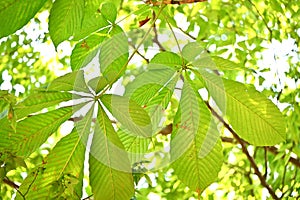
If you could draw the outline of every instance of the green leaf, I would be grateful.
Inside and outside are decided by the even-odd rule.
[[[176,54],[172,52],[168,52],[167,51],[156,54],[154,57],[153,57],[150,63],[153,64],[160,64],[164,66],[174,67],[174,69],[179,69],[185,64],[185,60],[184,60],[179,56]]]
[[[110,121],[105,112],[99,104],[97,122],[95,125],[95,130],[92,142],[90,155],[89,159],[90,173],[90,183],[92,187],[94,199],[99,199],[108,200],[112,199],[117,200],[129,199],[133,196],[134,192],[133,177],[132,177],[130,164],[126,153],[122,144],[112,126]]]
[[[100,70],[103,75],[108,81],[111,84],[115,82],[120,76],[122,76],[125,71],[129,54],[128,51],[128,44],[127,37],[123,31],[119,26],[114,26],[110,33],[111,36],[112,37],[103,42],[100,48],[99,60],[100,64]]]
[[[28,0],[2,0],[0,3],[0,38],[7,36],[13,33],[24,26],[25,25],[30,21],[42,7],[46,1],[47,0],[38,0],[34,1]]]
[[[284,13],[284,12],[281,6],[281,3],[276,1],[270,1],[270,2],[272,9],[280,13]]]
[[[255,89],[252,85],[247,85],[226,79],[222,79],[205,71],[201,71],[201,74],[206,83],[209,92],[223,113],[227,117],[230,124],[240,137],[252,144],[260,146],[265,146],[274,145],[285,140],[286,136],[285,123],[283,116],[277,107],[268,99],[263,95],[257,91]]]
[[[127,97],[124,97],[116,95],[103,95],[100,99],[101,101],[116,119],[129,131],[133,134],[139,136],[148,137],[152,135],[152,129],[150,117],[144,109],[133,101],[128,99]]]
[[[114,23],[117,17],[117,9],[114,3],[108,2],[106,2],[101,5],[101,13],[105,19],[107,19],[109,22]]]
[[[81,199],[82,188],[83,166],[84,161],[85,147],[80,138],[80,133],[75,130],[73,132],[61,139],[50,153],[45,159],[43,165],[35,172],[29,174],[22,184],[19,189],[24,195],[27,190],[26,199],[40,199],[57,198],[61,196],[70,199]],[[17,199],[23,199],[18,193]],[[60,189],[57,187],[61,187]]]
[[[221,168],[222,162],[222,149],[217,127],[211,114],[197,92],[192,87],[193,82],[185,80],[180,101],[179,109],[175,116],[174,129],[171,140],[171,158],[173,162],[172,165],[178,178],[188,185],[191,189],[200,193],[209,185],[214,181],[215,181]]]
[[[66,101],[71,100],[73,96],[71,93],[65,92],[41,92],[43,93],[39,93],[33,94],[29,96],[23,101],[19,103],[15,106],[15,113],[17,117],[17,119],[20,119],[31,114],[42,110],[42,109],[57,105],[62,102]]]
[[[28,117],[18,123],[17,128],[17,133],[15,134],[18,138],[18,142],[14,146],[17,151],[17,155],[22,156],[28,156],[44,143],[53,132],[55,132],[60,125],[72,116],[73,112],[73,107],[65,107],[53,111]]]
[[[89,37],[82,41],[76,44],[76,45],[72,52],[71,57],[71,66],[73,71],[78,70],[83,67],[90,63],[93,58],[97,55],[99,48],[106,37],[105,35],[102,35],[98,33],[94,34],[89,36]]]
[[[75,71],[67,74],[63,76],[57,78],[53,81],[51,83],[48,87],[47,90],[50,91],[74,91],[85,92],[90,93],[90,92],[86,84],[84,77],[84,72],[81,70],[77,71]]]
[[[133,82],[129,83],[126,87],[125,96],[136,102],[143,107],[148,112],[151,119],[152,125],[152,132],[154,133],[161,129],[161,121],[164,116],[164,112],[169,103],[170,99],[172,95],[179,76],[173,68],[158,64],[151,64],[148,68],[149,71],[144,72],[136,77]],[[121,140],[125,147],[128,152],[133,152],[130,155],[130,159],[132,163],[138,162],[142,161],[144,155],[148,148],[149,144],[151,140],[147,138],[140,137],[125,130],[119,130],[118,133]]]
[[[2,184],[2,182],[6,175],[5,168],[4,167],[0,167],[0,184]]]
[[[53,4],[52,8],[50,12],[49,21],[49,32],[52,40],[56,48],[62,41],[67,40],[72,36],[79,30],[80,30],[83,17],[84,13],[84,4],[85,4],[84,0],[56,0]]]
[[[88,36],[92,33],[93,33],[102,29],[109,28],[109,24],[108,22],[103,16],[100,11],[100,6],[102,2],[103,4],[103,0],[85,0],[85,6],[83,12],[84,12],[84,16],[82,21],[80,30],[79,30],[75,33],[74,40],[78,41]]]

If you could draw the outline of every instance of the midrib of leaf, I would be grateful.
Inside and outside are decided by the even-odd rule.
[[[202,76],[205,80],[209,82],[217,88],[220,92],[225,94],[226,95],[232,97],[230,98],[237,102],[242,106],[245,107],[248,112],[250,112],[256,116],[267,124],[272,128],[274,132],[278,133],[278,131],[273,127],[271,123],[270,123],[265,119],[263,118],[255,112],[252,111],[252,109],[237,99],[229,93],[224,90],[224,88],[221,88],[218,84],[214,84],[214,82],[210,81],[211,80],[206,77],[207,76]],[[280,137],[283,137],[280,135],[279,133]]]
[[[89,117],[92,117],[93,112],[90,112],[90,115],[86,116],[88,117],[88,121],[87,119],[85,125],[84,123],[84,128],[82,132],[79,136],[73,148],[72,149],[71,153],[69,154],[68,158],[63,167],[59,173],[56,179],[56,180],[60,180],[58,179],[60,178],[67,167],[75,151],[78,146],[78,145],[81,140],[83,134],[85,133],[86,129],[91,121]],[[90,107],[91,111],[93,110],[94,106]]]
[[[196,135],[194,135],[193,144],[192,143],[193,149],[193,151],[195,155],[196,160],[194,161],[197,163],[195,163],[197,171],[196,174],[197,172],[197,176],[198,178],[200,177],[198,164],[197,160],[198,162],[197,147],[196,149],[197,139]],[[186,86],[189,87],[190,90],[192,90],[191,92],[193,92],[193,91],[191,87],[190,84],[190,83],[189,77],[185,76],[188,78],[187,81],[188,79],[189,81],[184,83],[187,84],[187,83],[190,85]],[[191,116],[192,120],[192,121],[194,125],[198,123],[197,122],[195,123],[194,115]],[[188,107],[193,108],[193,106],[191,102],[192,101],[188,101],[190,105],[190,106]],[[199,189],[199,185],[198,185],[200,181],[199,178],[197,184]],[[193,134],[195,134],[195,130],[193,128]],[[190,93],[189,91],[189,96],[190,94]]]
[[[105,122],[105,114],[104,109],[102,109],[101,105],[98,101],[98,104],[99,108],[97,109],[101,109],[101,118],[103,125],[103,130],[106,137],[107,138],[108,138],[107,135],[108,137],[107,128]],[[108,142],[109,141],[105,139],[106,151],[107,157],[109,164],[109,172],[111,179],[111,180],[113,180],[113,176],[112,167],[110,167],[111,165],[111,160],[109,154]],[[115,186],[113,182],[114,181],[111,181],[111,183],[113,190],[113,196],[114,198],[112,199],[115,199]]]

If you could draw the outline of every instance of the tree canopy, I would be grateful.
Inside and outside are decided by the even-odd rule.
[[[242,1],[214,0],[147,0],[143,1],[131,0],[38,0],[34,1],[2,0],[0,4],[0,141],[0,199],[78,199],[113,200],[138,199],[276,199],[299,198],[300,138],[300,66],[299,62],[300,28],[300,1],[246,0]]]

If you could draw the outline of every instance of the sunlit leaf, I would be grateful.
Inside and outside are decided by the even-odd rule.
[[[102,4],[101,9],[101,13],[104,17],[106,19],[110,22],[113,23],[115,22],[117,15],[117,9],[113,3],[109,2],[106,2]]]
[[[101,13],[100,9],[101,5],[103,2],[103,0],[85,0],[85,5],[83,12],[84,14],[80,29],[76,32],[74,36],[74,40],[78,41],[90,35],[90,34],[105,28],[109,28],[108,26],[109,24],[107,20],[105,19]]]
[[[84,144],[81,142],[79,133],[75,130],[73,132],[61,139],[50,153],[45,159],[43,164],[41,168],[28,175],[20,187],[20,191],[24,193],[27,191],[26,198],[31,199],[45,199],[50,197],[57,198],[61,196],[70,199],[77,199],[81,197],[82,189],[81,190],[82,184],[83,170],[85,148]],[[58,186],[61,184],[66,184],[61,188],[62,192],[58,194],[59,188],[54,186]],[[18,194],[17,199],[23,199]],[[77,181],[72,181],[73,178]]]

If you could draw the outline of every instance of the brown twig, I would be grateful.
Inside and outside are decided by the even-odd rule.
[[[156,25],[157,24],[153,23],[154,39],[153,37],[152,41],[159,46],[160,51],[166,51],[166,50],[159,41],[158,38],[158,32],[156,26]],[[155,12],[153,12],[153,18],[155,18]]]
[[[4,183],[13,188],[21,195],[24,200],[25,200],[25,195],[23,195],[19,189],[20,186],[13,182],[14,181],[9,180],[8,176],[7,178],[6,176],[3,180],[3,184]]]
[[[177,27],[180,31],[189,37],[194,40],[198,39],[187,32],[182,29],[181,27]]]
[[[144,59],[147,64],[149,64],[149,59],[148,59],[137,50],[138,51],[136,51],[139,56]],[[135,45],[131,42],[129,42],[129,45],[135,49],[136,49]]]
[[[12,181],[10,180],[6,177],[3,179],[3,183],[4,183],[17,190],[19,189],[19,185],[18,185]]]
[[[267,151],[273,154],[274,155],[278,155],[280,153],[276,147],[272,146],[267,146],[269,147],[264,147],[266,150]],[[290,157],[289,160],[289,162],[296,166],[296,167],[300,168],[300,160],[292,157]],[[225,137],[221,137],[222,141],[224,142],[236,144],[237,142],[233,139],[235,138]],[[284,159],[284,155],[280,158],[283,159]],[[248,144],[245,140],[244,142],[247,144]]]

